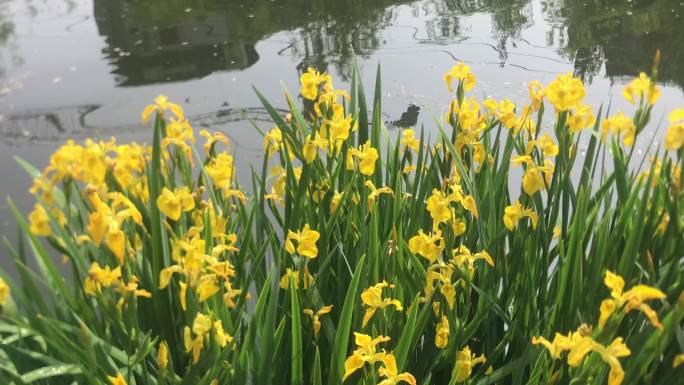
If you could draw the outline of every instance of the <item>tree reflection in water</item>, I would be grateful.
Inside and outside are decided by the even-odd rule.
[[[531,0],[429,0],[414,2],[403,0],[286,0],[275,2],[268,0],[211,0],[190,2],[178,0],[94,0],[94,12],[100,34],[105,36],[108,46],[104,52],[114,66],[119,85],[130,86],[203,77],[215,71],[245,69],[260,59],[255,44],[280,31],[292,31],[279,54],[295,56],[300,72],[310,65],[325,71],[332,67],[344,78],[349,76],[352,55],[367,57],[383,46],[383,30],[396,23],[397,5],[410,4],[415,16],[426,17],[425,36],[419,39],[421,43],[447,44],[466,38],[468,32],[461,29],[460,19],[479,13],[488,14],[491,21],[493,48],[497,50],[502,65],[507,61],[509,52],[522,38],[523,31],[535,24]],[[620,0],[547,0],[539,3],[544,20],[548,25],[547,44],[574,62],[575,72],[589,82],[604,70],[609,77],[634,76],[641,69],[648,68],[657,47],[663,52],[661,79],[684,87],[683,57],[684,53],[683,5],[677,0],[635,0],[628,2]]]

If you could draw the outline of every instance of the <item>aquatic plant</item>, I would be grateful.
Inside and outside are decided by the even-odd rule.
[[[409,128],[396,135],[388,134],[381,121],[381,88],[379,68],[370,116],[364,90],[355,71],[349,92],[334,88],[332,77],[310,68],[300,79],[304,110],[288,92],[285,96],[291,112],[283,117],[256,91],[275,124],[264,136],[264,161],[259,169],[236,169],[227,136],[202,130],[202,149],[180,106],[161,96],[141,114],[144,124],[152,121],[152,145],[88,140],[82,145],[71,140],[58,149],[42,172],[19,162],[35,178],[31,191],[38,200],[27,220],[9,200],[21,230],[16,244],[8,243],[18,273],[0,278],[0,379],[7,384],[353,384],[580,384],[672,384],[682,375],[684,284],[682,280],[684,201],[681,188],[684,129],[684,109],[671,112],[663,149],[659,145],[644,172],[635,166],[634,141],[647,125],[659,94],[656,70],[629,83],[623,94],[635,110],[608,114],[584,104],[585,90],[582,81],[568,73],[547,84],[529,83],[529,102],[519,106],[506,99],[478,101],[468,94],[478,80],[462,62],[445,74],[446,86],[456,94],[445,116],[435,121],[436,136]],[[252,186],[238,186],[236,174],[249,174]],[[52,257],[61,253],[64,269]]]

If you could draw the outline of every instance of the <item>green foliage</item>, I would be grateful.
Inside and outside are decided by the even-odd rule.
[[[9,290],[0,320],[0,381],[9,384],[127,383],[140,385],[191,384],[342,384],[387,384],[400,379],[425,384],[537,384],[604,383],[615,368],[604,363],[597,347],[574,366],[566,352],[557,360],[531,339],[575,332],[604,347],[620,336],[632,352],[617,359],[626,384],[672,384],[683,374],[672,362],[684,351],[683,253],[682,151],[658,152],[644,174],[634,168],[634,152],[620,141],[624,131],[599,139],[608,119],[600,109],[596,119],[573,131],[568,121],[579,115],[579,103],[563,111],[549,86],[543,103],[508,111],[485,103],[486,110],[468,96],[468,78],[458,77],[457,99],[448,113],[446,126],[436,119],[436,138],[424,130],[389,134],[382,125],[380,71],[378,67],[371,112],[356,68],[347,99],[333,92],[330,78],[310,72],[302,76],[303,109],[286,93],[291,114],[283,117],[256,91],[278,129],[265,134],[266,155],[260,168],[251,170],[252,192],[246,196],[235,183],[235,169],[222,135],[206,133],[204,152],[196,150],[194,134],[176,106],[160,98],[142,116],[155,116],[151,148],[90,141],[83,146],[70,143],[59,149],[43,173],[18,160],[36,180],[37,207],[26,220],[9,200],[21,230],[16,242],[7,242],[18,276],[1,275]],[[624,292],[642,284],[665,294],[662,298],[627,299],[600,325],[604,300],[611,298],[607,270],[624,278]],[[378,344],[376,360],[361,351],[358,334],[389,337]],[[542,115],[554,106],[557,111],[546,143]],[[643,128],[651,111],[642,98],[636,119]],[[72,276],[65,280],[53,255],[63,254]],[[637,309],[647,300],[662,327]],[[348,370],[353,357],[366,357],[359,370]],[[520,177],[511,164],[522,164],[523,188],[517,189]],[[390,373],[389,355],[396,359],[397,373]],[[585,153],[578,155],[585,136],[589,138]],[[435,238],[420,246],[420,234]],[[436,205],[441,193],[446,205]]]

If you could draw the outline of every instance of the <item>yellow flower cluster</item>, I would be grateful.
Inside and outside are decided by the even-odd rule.
[[[416,385],[416,379],[409,373],[398,373],[396,359],[393,353],[388,353],[383,349],[378,351],[377,346],[378,344],[390,341],[390,337],[382,336],[372,338],[371,336],[359,333],[354,333],[357,349],[353,351],[352,355],[347,358],[344,364],[344,370],[343,381],[360,369],[367,365],[374,369],[377,362],[382,365],[378,370],[378,374],[382,379],[378,385],[392,385],[401,382],[405,382],[412,385]]]
[[[605,333],[593,333],[592,326],[582,325],[576,330],[565,335],[556,332],[552,342],[543,337],[532,337],[532,344],[545,346],[554,361],[560,359],[563,352],[568,352],[567,359],[568,366],[579,367],[583,365],[586,356],[592,352],[596,352],[609,367],[608,385],[621,385],[625,375],[618,358],[629,356],[631,353],[621,336],[616,338],[606,345],[594,339],[596,337],[606,338]],[[624,279],[610,271],[606,271],[604,282],[611,291],[611,298],[603,301],[600,306],[600,316],[598,322],[599,331],[603,330],[607,322],[614,313],[623,310],[625,314],[633,309],[637,309],[643,312],[654,327],[662,329],[656,313],[645,301],[665,298],[664,293],[657,289],[646,285],[638,285],[624,293]]]
[[[577,331],[569,333],[567,336],[557,333],[552,342],[542,337],[533,337],[532,344],[541,344],[547,349],[553,359],[560,359],[563,352],[568,351],[567,362],[570,367],[580,367],[589,353],[594,352],[598,354],[605,363],[609,365],[610,369],[608,380],[608,385],[617,385],[621,384],[624,378],[624,372],[618,358],[629,356],[631,352],[624,342],[622,337],[616,338],[606,346],[596,341],[590,336],[591,332],[591,328],[583,324]]]

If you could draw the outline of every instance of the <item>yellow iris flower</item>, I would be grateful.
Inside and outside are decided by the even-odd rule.
[[[545,90],[545,95],[554,106],[558,112],[567,111],[577,106],[583,99],[586,93],[582,80],[578,78],[573,77],[571,73],[560,75],[549,84]]]
[[[147,106],[143,111],[141,115],[142,123],[146,124],[152,114],[156,112],[163,114],[167,110],[173,113],[177,119],[184,119],[184,115],[182,107],[176,104],[169,102],[167,97],[164,95],[160,95],[155,98],[155,103]]]
[[[623,136],[623,142],[625,146],[631,146],[634,144],[636,133],[636,127],[632,118],[625,116],[623,112],[621,112],[604,120],[601,124],[601,138],[604,143],[606,138],[609,133],[618,136]]]
[[[109,381],[111,385],[127,385],[127,383],[121,373],[117,373],[117,376],[107,376],[108,380]]]
[[[382,288],[392,288],[395,286],[388,284],[385,280],[384,282],[379,283],[364,290],[361,295],[362,304],[367,307],[362,323],[362,327],[365,327],[369,321],[378,309],[383,309],[391,305],[393,305],[398,312],[403,310],[402,304],[399,300],[391,298],[382,298]]]
[[[483,355],[478,356],[472,353],[469,347],[467,344],[464,348],[456,353],[456,363],[454,367],[454,372],[456,376],[456,382],[463,382],[471,376],[474,366],[478,364],[484,364],[486,361],[486,357]]]
[[[670,125],[667,130],[665,137],[665,148],[668,150],[672,150],[676,151],[680,149],[684,144],[684,109],[675,109],[669,114],[668,118]]]
[[[436,329],[435,342],[435,346],[440,349],[444,349],[447,345],[450,332],[448,319],[446,315],[442,315],[440,322],[437,324]]]
[[[592,127],[596,123],[596,118],[593,113],[592,107],[588,105],[578,104],[567,118],[567,122],[570,132],[574,134],[586,128]]]
[[[402,131],[402,135],[400,141],[401,146],[402,144],[403,151],[409,150],[409,149],[417,153],[419,150],[420,141],[415,138],[416,132],[412,129],[406,129]]]
[[[461,61],[451,68],[451,70],[444,75],[444,80],[450,93],[453,92],[452,83],[454,79],[459,79],[459,84],[462,83],[465,91],[470,91],[474,86],[476,81],[476,77],[471,71],[470,67],[466,65]]]
[[[159,365],[160,369],[165,370],[168,366],[168,362],[169,352],[168,345],[165,341],[161,341],[158,348],[157,357],[157,361]]]
[[[182,212],[190,211],[194,209],[195,205],[194,197],[187,187],[178,188],[173,191],[165,187],[164,187],[156,202],[159,209],[164,215],[175,221],[177,221],[180,217]]]
[[[643,72],[641,72],[638,77],[631,81],[623,90],[623,95],[626,100],[632,104],[635,104],[635,96],[645,101],[650,105],[655,104],[659,99],[661,94],[660,90],[652,80]]]
[[[314,336],[318,334],[321,326],[320,317],[331,312],[334,305],[329,305],[323,307],[319,310],[315,312],[311,309],[303,309],[303,313],[308,316],[311,317],[312,321]]]
[[[323,83],[324,88],[327,89],[332,88],[332,79],[330,75],[326,73],[322,74],[310,67],[309,67],[306,72],[301,75],[300,78],[301,87],[300,92],[303,97],[312,101],[318,97],[320,87]]]
[[[603,329],[607,321],[613,313],[619,310],[624,306],[626,314],[635,309],[639,310],[645,314],[653,326],[662,330],[662,325],[659,321],[656,313],[645,301],[665,298],[665,294],[659,289],[644,285],[638,285],[623,293],[625,283],[622,277],[606,270],[604,281],[605,285],[610,289],[612,298],[603,300],[600,306],[600,315],[598,325],[599,329]]]
[[[567,336],[557,333],[552,343],[542,337],[533,337],[532,344],[541,344],[547,349],[553,359],[560,359],[562,352],[568,351],[567,360],[568,365],[572,367],[577,367],[581,366],[586,356],[592,352],[599,354],[601,358],[610,368],[608,379],[608,385],[620,385],[624,378],[624,372],[618,358],[628,356],[632,353],[624,343],[622,337],[615,338],[610,344],[606,346],[597,342],[590,337],[591,333],[591,329],[585,325],[581,325],[576,332],[570,332]]]
[[[491,266],[494,266],[494,261],[486,250],[473,254],[465,245],[462,245],[458,248],[452,250],[452,263],[456,266],[462,269],[466,268],[470,277],[472,277],[474,272],[474,263],[478,260],[483,260]]]
[[[401,382],[405,382],[411,385],[416,385],[416,380],[414,376],[407,372],[399,374],[396,362],[396,358],[392,353],[388,353],[383,357],[381,359],[383,366],[378,369],[378,375],[385,378],[377,384],[380,385],[395,385]]]
[[[347,153],[346,164],[346,170],[354,170],[355,166],[354,158],[358,159],[358,167],[361,174],[368,176],[373,175],[375,171],[375,163],[379,157],[377,149],[373,148],[370,143],[368,140],[365,144],[361,145],[358,149],[354,148],[349,148]]]
[[[223,152],[212,158],[211,159],[204,169],[207,175],[211,178],[213,183],[216,188],[224,189],[225,190],[230,189],[230,185],[232,181],[234,173],[234,160],[232,156]]]
[[[533,229],[536,229],[538,221],[538,216],[532,209],[524,208],[517,200],[513,205],[507,206],[504,211],[503,221],[506,228],[511,232],[516,227],[520,219],[527,217],[530,219]]]
[[[281,289],[287,289],[289,286],[290,279],[294,279],[294,287],[299,289],[300,275],[299,270],[294,270],[287,268],[285,274],[280,278],[279,285]],[[310,273],[306,267],[303,274],[303,288],[308,289],[312,285],[314,281],[314,277]]]
[[[384,187],[376,188],[372,181],[368,180],[364,184],[370,191],[367,201],[369,211],[372,211],[376,200],[382,193],[393,195],[393,191],[389,187],[385,186]]]
[[[419,254],[430,261],[430,263],[434,263],[438,258],[445,246],[442,237],[441,232],[437,231],[432,233],[429,235],[424,233],[421,228],[418,234],[412,237],[409,241],[408,246],[410,251],[415,254]]]
[[[320,233],[314,230],[311,230],[308,224],[305,224],[304,228],[300,231],[296,232],[289,230],[285,243],[285,248],[288,253],[293,254],[296,252],[305,257],[312,259],[317,258],[318,251],[316,243],[320,236]],[[296,249],[293,241],[297,242]]]
[[[7,301],[10,297],[10,287],[2,277],[0,277],[0,307],[4,306]]]
[[[352,355],[346,359],[344,365],[345,371],[342,380],[344,381],[351,375],[359,369],[361,369],[366,363],[372,366],[377,362],[381,361],[386,355],[385,350],[377,351],[377,346],[378,344],[390,341],[390,337],[382,336],[374,338],[368,335],[354,332],[355,342],[357,349],[353,351]]]
[[[34,210],[30,213],[28,217],[30,226],[30,232],[35,235],[44,237],[48,237],[52,234],[52,230],[49,222],[49,218],[45,209],[42,205],[37,203],[34,207]]]

